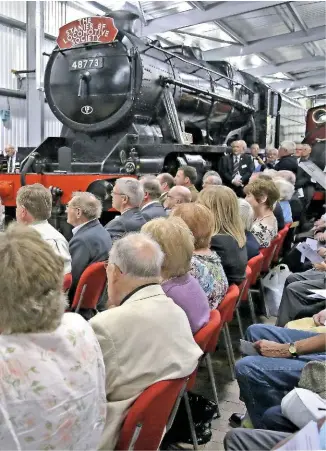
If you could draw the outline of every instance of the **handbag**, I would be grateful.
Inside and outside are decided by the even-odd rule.
[[[266,276],[262,278],[261,282],[263,294],[263,299],[265,308],[265,312],[267,317],[273,316],[277,316],[279,307],[281,302],[283,291],[286,279],[291,273],[287,265],[281,264],[270,270]]]

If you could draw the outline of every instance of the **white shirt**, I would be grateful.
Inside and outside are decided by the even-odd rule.
[[[90,222],[94,221],[94,219],[91,220],[77,226],[72,229],[72,233],[74,236],[77,232],[79,230],[84,226]]]
[[[0,335],[0,450],[38,450],[45,449],[68,450],[96,450],[101,439],[105,418],[105,373],[103,359],[100,347],[91,327],[79,314],[67,313],[63,315],[61,324],[55,331],[39,333]]]
[[[46,221],[42,221],[36,222],[31,225],[35,230],[39,232],[43,239],[51,246],[54,251],[64,259],[64,273],[66,274],[71,273],[71,257],[69,251],[69,246],[67,241],[63,235],[59,232],[50,224]]]

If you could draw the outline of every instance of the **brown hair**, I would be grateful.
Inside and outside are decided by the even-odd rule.
[[[23,186],[18,190],[16,199],[16,203],[23,207],[32,215],[35,220],[41,221],[49,219],[51,215],[52,207],[52,196],[50,190],[46,188],[41,184],[35,182],[35,184]]]
[[[232,236],[237,242],[241,249],[246,243],[246,239],[239,212],[239,207],[237,198],[234,192],[229,188],[225,186],[211,186],[200,192],[198,197],[197,202],[209,208],[214,217],[214,234],[226,234]]]
[[[266,196],[265,204],[269,209],[273,210],[274,204],[278,201],[280,197],[280,193],[274,182],[271,180],[266,180],[260,177],[259,178],[248,184],[244,189],[245,194],[252,194],[257,202],[261,202],[262,198]]]
[[[204,249],[210,246],[211,238],[213,234],[214,230],[214,218],[212,212],[206,207],[198,203],[185,203],[183,204],[179,204],[174,207],[170,215],[170,217],[176,216],[182,218],[187,225],[191,231],[193,235],[195,240],[194,245],[196,250],[200,249]]]
[[[190,270],[191,259],[194,251],[194,238],[190,230],[186,224],[181,218],[175,217],[171,217],[167,218],[157,218],[150,221],[141,228],[141,232],[145,233],[152,237],[160,246],[165,255],[164,261],[162,267],[162,273],[165,279],[182,276]]]

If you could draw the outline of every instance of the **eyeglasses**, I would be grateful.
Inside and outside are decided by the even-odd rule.
[[[111,192],[111,196],[116,195],[121,196],[125,196],[125,194],[120,193],[113,191]]]

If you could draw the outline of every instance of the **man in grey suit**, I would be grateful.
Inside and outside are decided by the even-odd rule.
[[[100,200],[96,198],[93,194],[86,192],[76,192],[67,205],[67,222],[74,227],[72,231],[73,237],[69,243],[69,249],[72,259],[72,285],[69,291],[69,299],[72,301],[80,278],[85,269],[91,264],[97,262],[104,261],[108,258],[108,253],[112,246],[112,241],[110,235],[100,223],[98,219],[101,215],[102,211],[102,206]]]
[[[129,177],[124,177],[117,180],[111,193],[112,197],[112,206],[122,214],[116,217],[108,223],[106,224],[105,228],[110,234],[113,241],[121,237],[127,233],[132,232],[140,231],[141,227],[147,222],[140,211],[140,207],[144,198],[144,190],[139,180]]]
[[[142,185],[144,192],[144,199],[142,203],[141,212],[144,217],[147,221],[159,217],[163,217],[167,216],[166,210],[165,210],[160,201],[161,191],[161,186],[159,182],[155,176],[144,176],[140,181]]]

